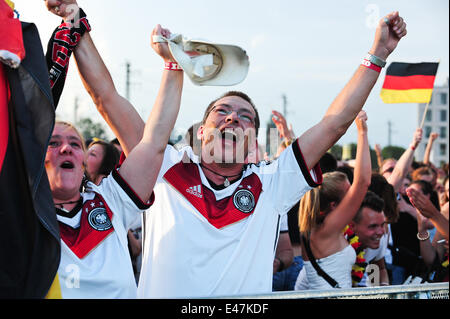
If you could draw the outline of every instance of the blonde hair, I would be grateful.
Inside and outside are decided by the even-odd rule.
[[[306,234],[322,223],[326,215],[331,211],[330,206],[330,202],[340,202],[345,194],[342,187],[342,183],[348,180],[346,174],[336,171],[323,174],[323,183],[318,187],[313,189],[305,194],[301,200],[298,213],[299,219],[299,228],[301,233]]]

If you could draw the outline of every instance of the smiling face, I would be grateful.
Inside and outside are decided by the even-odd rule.
[[[198,138],[202,140],[202,157],[207,161],[209,159],[217,163],[243,163],[248,154],[249,139],[255,139],[255,130],[256,114],[254,109],[251,104],[242,98],[237,96],[227,96],[216,101],[210,111],[203,124],[198,131]]]
[[[69,199],[75,196],[79,196],[79,189],[81,185],[83,176],[83,165],[84,155],[83,142],[81,138],[74,128],[65,124],[57,123],[52,134],[47,151],[45,161],[45,167],[49,180],[52,193],[54,199]]]
[[[362,247],[367,248],[375,249],[379,248],[380,240],[383,235],[385,231],[385,227],[386,221],[384,213],[380,212],[368,207],[363,207],[361,213],[360,211],[361,216],[358,222],[353,224],[353,230],[358,236],[361,243]]]

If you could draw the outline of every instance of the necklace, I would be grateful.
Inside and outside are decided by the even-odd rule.
[[[79,199],[72,201],[57,203],[54,204],[58,206],[59,206],[60,209],[64,209],[64,205],[67,204],[72,204],[77,203],[81,201],[81,196]]]
[[[367,267],[367,263],[364,257],[365,253],[364,249],[362,246],[358,236],[354,232],[350,225],[347,225],[344,230],[344,235],[349,243],[355,250],[357,257],[355,263],[352,267],[351,275],[352,277],[352,283],[355,288],[360,281],[361,281],[365,272],[365,268]]]
[[[228,178],[231,178],[239,176],[242,174],[243,168],[238,174],[232,175],[223,175],[216,172],[204,166],[200,163],[199,166],[217,175],[223,177],[221,178],[225,178],[223,186],[228,187],[230,184],[230,180],[229,182]]]

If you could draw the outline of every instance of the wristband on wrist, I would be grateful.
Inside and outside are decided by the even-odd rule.
[[[413,151],[416,149],[416,146],[412,144],[410,146]]]
[[[420,233],[418,231],[417,235],[417,238],[421,241],[425,241],[429,239],[430,238],[430,234],[427,230],[427,235],[424,237],[420,237]]]
[[[366,59],[363,59],[361,63],[362,65],[379,73],[380,73],[382,68],[380,66],[376,65],[370,61]]]
[[[380,67],[381,68],[385,67],[386,63],[386,61],[372,54],[368,53],[365,58],[365,60],[367,60],[371,62],[373,64]]]
[[[179,65],[177,62],[165,62],[165,64],[164,69],[168,70],[177,71],[183,71],[183,70]]]

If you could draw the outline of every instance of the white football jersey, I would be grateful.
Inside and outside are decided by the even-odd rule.
[[[149,203],[143,203],[128,185],[121,177],[116,169],[98,185],[88,182],[86,191],[82,193],[82,202],[70,212],[65,212],[59,209],[57,211],[57,218],[59,223],[61,236],[61,259],[58,271],[62,295],[63,298],[81,298],[85,299],[96,298],[136,298],[137,289],[128,248],[127,233],[129,227],[136,219],[141,217],[141,212],[149,207]]]
[[[248,165],[239,180],[222,190],[216,190],[211,187],[190,147],[186,147],[177,152],[171,145],[167,147],[159,176],[154,189],[155,200],[152,206],[145,214],[143,226],[144,239],[142,267],[138,289],[138,298],[161,298],[227,296],[241,294],[267,293],[271,291],[274,251],[277,238],[280,216],[286,213],[302,196],[305,192],[321,183],[322,177],[319,166],[308,172],[297,143],[295,142],[283,152],[279,158],[273,162]]]

